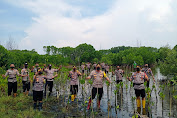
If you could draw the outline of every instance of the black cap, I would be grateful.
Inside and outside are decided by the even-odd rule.
[[[48,66],[52,66],[50,63]]]
[[[26,61],[24,65],[28,65],[28,63]]]

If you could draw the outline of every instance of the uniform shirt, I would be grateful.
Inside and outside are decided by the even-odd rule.
[[[120,70],[115,70],[116,80],[122,80],[123,74],[123,70],[119,69]]]
[[[134,87],[134,89],[140,90],[145,89],[144,84],[144,80],[146,76],[147,78],[147,75],[143,72],[141,72],[139,73],[136,72],[132,74],[131,79],[132,79],[134,84],[135,84]]]
[[[74,71],[70,71],[69,74],[70,79],[71,77],[70,84],[71,85],[78,85],[78,78],[80,74],[81,76],[81,74],[77,69],[74,73]]]
[[[151,68],[142,68],[142,71],[145,72],[149,79],[150,75],[153,75]]]
[[[29,69],[23,68],[21,71],[21,75],[27,75],[29,76],[22,77],[22,81],[26,81],[30,82],[29,75]]]
[[[39,75],[35,76],[34,74],[33,81],[33,90],[36,91],[43,91],[44,89],[44,76],[43,75]]]
[[[85,69],[85,65],[81,65],[81,69],[84,70]]]
[[[54,72],[58,72],[58,69],[54,69],[48,70],[50,69],[44,69],[44,72],[46,72],[46,77],[47,81],[53,81],[52,77],[54,76]]]
[[[94,70],[90,73],[89,77],[92,78],[93,78],[93,87],[96,88],[103,88],[103,78],[107,78],[106,74],[104,74],[106,73],[100,70],[98,73],[96,70]]]
[[[34,75],[37,71],[37,68],[36,67],[33,69]]]
[[[5,75],[6,76],[10,76],[8,78],[8,82],[17,82],[16,75],[20,76],[19,75],[19,71],[16,69],[11,70],[13,69],[9,69],[9,71],[8,69]]]
[[[101,63],[101,67],[104,68],[105,68],[105,63]]]
[[[109,66],[107,66],[109,65],[105,66],[106,71],[109,71]]]
[[[93,67],[96,68],[96,65],[98,64],[93,64]]]
[[[91,64],[89,63],[85,65],[88,67],[86,68],[90,69]]]

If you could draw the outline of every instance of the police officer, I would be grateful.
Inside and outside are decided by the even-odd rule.
[[[10,96],[13,89],[13,92],[15,98],[17,95],[17,82],[16,75],[21,76],[19,73],[20,72],[16,69],[15,68],[14,70],[15,66],[16,65],[12,64],[10,66],[11,69],[8,69],[5,75],[2,75],[4,78],[8,76],[8,96]]]
[[[34,105],[34,109],[36,109],[37,105],[37,101],[39,101],[38,107],[39,105],[39,111],[43,110],[42,109],[42,102],[43,96],[44,86],[45,80],[45,76],[41,75],[43,74],[42,69],[38,69],[38,73],[37,71],[36,75],[34,75],[33,80],[33,97]]]
[[[49,64],[47,69],[43,69],[46,74],[46,78],[45,91],[45,96],[46,94],[46,89],[47,85],[49,88],[49,92],[50,90],[49,97],[51,95],[53,87],[53,82],[54,78],[58,76],[58,74],[55,74],[55,76],[54,76],[54,72],[58,72],[60,69],[61,68],[57,69],[52,69],[52,65],[50,64]]]
[[[32,72],[35,74],[33,75],[37,74],[39,68],[39,64],[37,63],[36,63],[34,68],[34,65],[31,71]]]
[[[110,84],[110,81],[106,74],[105,73],[105,72],[100,70],[101,68],[102,67],[98,64],[96,67],[96,70],[93,70],[90,74],[86,79],[90,79],[93,78],[93,82],[92,95],[90,99],[89,100],[88,106],[87,109],[90,109],[90,107],[92,99],[94,99],[97,93],[99,95],[98,98],[99,96],[98,105],[97,103],[99,109],[100,107],[100,103],[103,93],[103,78],[107,78],[106,79]]]
[[[81,66],[82,72],[83,75],[85,70],[85,65],[83,61]]]
[[[96,70],[96,64],[97,66],[96,62],[94,62],[93,67],[94,70]]]
[[[102,71],[105,71],[105,63],[103,62],[99,65],[101,65]]]
[[[120,66],[117,66],[117,70],[116,68],[115,72],[112,72],[113,76],[115,73],[116,77],[116,83],[119,84],[117,83],[122,82],[122,80],[124,72],[121,68],[120,70]]]
[[[89,61],[86,65],[88,70],[87,72],[89,73],[90,72],[91,64]]]
[[[148,80],[148,76],[143,72],[140,71],[140,67],[138,65],[136,68],[136,72],[132,74],[132,75],[131,77],[127,77],[127,78],[129,81],[133,81],[135,91],[137,104],[137,110],[140,114],[141,106],[140,96],[142,97],[142,101],[143,111],[145,108],[145,93],[144,80]]]
[[[69,76],[71,78],[70,83],[70,87],[71,97],[71,101],[74,101],[75,98],[77,93],[78,93],[78,77],[81,76],[81,73],[77,70],[75,66],[73,66],[73,70],[69,72],[68,78]]]
[[[148,67],[148,64],[145,64],[144,68],[142,68],[142,72],[145,72],[149,79],[149,81],[147,81],[147,87],[149,87],[150,79],[150,75],[151,75],[155,83],[155,79],[152,72],[151,68]]]
[[[109,71],[109,65],[107,64],[105,64],[105,73],[107,74]]]
[[[28,68],[28,63],[26,63],[25,62],[24,67],[21,71],[22,80],[23,86],[23,91],[24,95],[28,95],[30,88],[30,79],[29,74],[30,70]]]

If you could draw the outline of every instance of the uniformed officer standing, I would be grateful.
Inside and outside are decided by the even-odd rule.
[[[84,74],[85,68],[85,64],[83,62],[81,66],[82,72],[82,74]]]
[[[30,80],[31,80],[29,76],[30,69],[29,71],[28,66],[28,64],[26,63],[23,65],[25,66],[21,71],[22,80],[23,86],[23,91],[24,95],[28,95],[30,88]]]
[[[33,66],[32,70],[31,70],[34,74],[34,75],[38,72],[39,66],[38,62],[37,64],[36,62],[35,67]]]
[[[102,71],[105,71],[105,63],[103,62],[99,65],[101,65]]]
[[[42,103],[43,105],[42,101],[43,97],[44,86],[45,80],[45,76],[41,75],[43,74],[42,69],[38,69],[38,73],[37,71],[36,75],[34,75],[33,80],[33,97],[34,105],[34,109],[36,109],[37,105],[37,101],[39,101],[38,107],[39,105],[39,111],[43,110],[42,109]]]
[[[75,66],[73,66],[73,70],[69,72],[68,78],[69,76],[71,78],[70,83],[70,87],[71,97],[71,101],[74,101],[75,98],[77,93],[78,93],[78,84],[79,80],[78,82],[78,77],[81,76],[81,73],[77,70]]]
[[[49,97],[51,95],[53,87],[53,82],[54,78],[58,76],[58,74],[55,74],[55,76],[54,76],[54,72],[58,72],[60,69],[61,68],[56,69],[52,69],[52,65],[50,64],[49,64],[47,69],[44,69],[44,71],[46,74],[46,78],[45,91],[45,96],[46,94],[46,89],[47,85],[49,88],[49,92],[50,90]]]
[[[113,72],[113,76],[115,73],[116,77],[116,83],[119,84],[117,83],[122,82],[122,80],[124,72],[121,68],[120,70],[120,66],[117,66],[117,70],[116,68],[115,72]]]
[[[147,75],[143,72],[140,71],[140,67],[138,65],[136,68],[136,72],[132,74],[132,75],[131,77],[127,77],[127,78],[129,81],[133,81],[135,91],[137,104],[137,110],[140,114],[141,106],[140,95],[142,98],[142,105],[144,110],[145,108],[145,102],[146,104],[145,99],[145,93],[144,80],[148,80],[148,79]]]
[[[101,68],[102,67],[98,64],[96,67],[96,70],[93,70],[90,74],[86,79],[90,79],[93,78],[93,82],[92,95],[90,99],[89,100],[88,106],[87,109],[90,109],[90,107],[92,99],[94,99],[96,95],[97,93],[98,95],[99,99],[98,101],[98,105],[97,103],[99,109],[100,107],[100,103],[103,93],[103,81],[104,79],[102,78],[106,78],[106,79],[110,84],[110,81],[108,77],[106,76],[105,72],[100,70]]]
[[[90,73],[91,63],[89,61],[86,65],[88,70],[87,72]]]
[[[107,64],[105,64],[105,73],[107,74],[109,71],[109,65]]]
[[[13,89],[13,92],[15,98],[17,95],[17,83],[16,74],[18,76],[22,76],[18,73],[20,72],[16,69],[15,68],[14,70],[15,66],[16,65],[12,64],[10,66],[11,69],[8,69],[5,75],[1,75],[4,77],[7,77],[8,75],[8,96],[10,96]]]
[[[148,67],[148,63],[147,65],[146,63],[144,68],[142,68],[142,72],[145,72],[149,79],[147,82],[147,87],[149,87],[150,81],[150,75],[151,75],[155,83],[155,79],[152,72],[151,68]]]
[[[96,64],[97,66],[96,62],[94,62],[93,67],[94,70],[96,70]]]

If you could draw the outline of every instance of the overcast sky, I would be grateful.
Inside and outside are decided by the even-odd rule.
[[[137,46],[137,41],[143,46],[150,46],[159,48],[168,44],[172,47],[177,44],[177,0],[0,0],[0,44],[4,44],[9,38],[9,36],[13,37],[19,49],[34,49],[40,53],[43,53],[43,46],[52,45],[59,47],[63,47],[68,46],[75,47],[82,43],[87,43],[93,45],[97,50],[102,49],[108,49],[112,47],[121,46]]]

